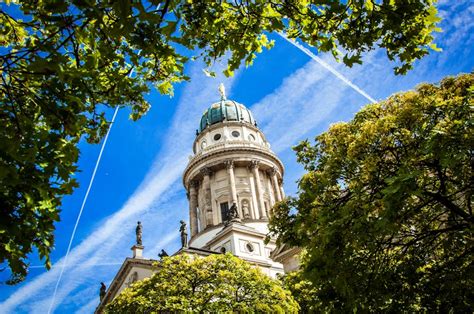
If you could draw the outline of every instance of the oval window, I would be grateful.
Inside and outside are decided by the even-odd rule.
[[[205,149],[207,145],[206,141],[202,141],[201,145],[201,149]]]
[[[251,253],[254,252],[254,248],[252,244],[249,242],[247,242],[246,245],[246,250]]]
[[[221,134],[218,133],[214,135],[213,139],[216,141],[217,141],[221,139]]]
[[[255,136],[252,134],[250,134],[248,138],[249,138],[250,141],[255,141]]]
[[[237,131],[232,131],[232,133],[231,133],[233,137],[237,137],[236,138],[240,136],[240,133]]]

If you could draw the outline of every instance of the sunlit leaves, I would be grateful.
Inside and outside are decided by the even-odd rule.
[[[275,44],[268,37],[271,32],[284,32],[290,38],[297,38],[323,52],[330,52],[337,58],[341,50],[345,52],[342,61],[349,66],[359,63],[363,54],[377,47],[385,49],[389,58],[397,62],[396,73],[405,73],[415,61],[436,48],[432,41],[439,19],[435,8],[430,0],[406,1],[289,1],[154,1],[148,2],[124,0],[115,2],[42,0],[38,1],[13,1],[0,8],[0,43],[3,49],[0,56],[0,96],[2,103],[0,115],[3,131],[0,137],[0,178],[4,189],[0,201],[4,213],[0,228],[0,243],[16,242],[18,250],[14,252],[0,249],[0,263],[20,263],[21,277],[26,274],[27,256],[35,246],[47,258],[54,242],[52,236],[63,194],[70,194],[76,185],[73,177],[78,156],[77,144],[82,137],[91,143],[98,143],[106,133],[109,124],[105,116],[106,109],[121,106],[129,109],[131,120],[137,120],[150,109],[145,97],[153,86],[162,94],[173,96],[173,85],[190,79],[185,74],[185,63],[201,58],[207,68],[224,58],[227,62],[225,76],[232,76],[241,65],[251,66],[258,54]],[[37,211],[40,201],[52,199],[50,211]],[[38,235],[32,231],[39,228],[44,231]]]
[[[184,255],[165,258],[156,265],[156,273],[151,277],[135,283],[130,287],[122,291],[106,308],[106,313],[155,312],[183,312],[224,313],[230,312],[249,313],[261,312],[270,313],[296,313],[299,307],[288,290],[284,289],[279,281],[272,279],[263,273],[256,267],[230,254],[224,255],[213,255],[203,258]]]
[[[302,280],[311,280],[312,286],[300,293],[315,293],[314,302],[307,300],[318,311],[360,311],[379,312],[387,311],[472,312],[474,269],[472,265],[474,250],[473,232],[474,218],[472,211],[473,179],[472,148],[474,144],[473,112],[472,103],[474,74],[464,74],[454,78],[446,78],[438,85],[422,84],[414,91],[397,94],[382,102],[366,106],[349,122],[332,125],[328,131],[317,136],[315,145],[306,140],[295,147],[298,160],[308,172],[299,180],[299,196],[276,204],[270,226],[271,232],[278,237],[278,242],[305,248],[307,253],[303,258]],[[298,292],[297,282],[293,276],[289,281],[291,290]]]

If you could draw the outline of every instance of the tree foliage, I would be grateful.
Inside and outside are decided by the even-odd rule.
[[[295,300],[298,304],[300,308],[299,313],[311,313],[320,312],[321,307],[321,303],[318,296],[318,290],[313,283],[305,278],[301,270],[297,270],[286,274],[281,278],[283,282],[284,287],[288,289],[291,293]]]
[[[333,124],[327,132],[317,136],[314,144],[304,141],[295,147],[298,160],[308,172],[300,179],[298,196],[277,205],[271,223],[271,232],[279,237],[279,241],[305,248],[307,252],[303,259],[304,278],[312,282],[317,295],[313,304],[320,311],[378,311],[472,312],[474,296],[472,288],[474,284],[474,216],[472,211],[474,148],[473,108],[474,74],[466,74],[444,79],[439,85],[423,84],[413,91],[397,94],[382,102],[366,106],[350,122]]]
[[[385,49],[389,59],[397,61],[396,73],[405,73],[414,61],[422,57],[435,47],[432,41],[438,18],[431,0],[349,1],[210,1],[147,1],[47,0],[25,1],[19,0],[0,7],[0,72],[1,76],[0,91],[1,106],[0,119],[3,129],[0,135],[0,181],[2,188],[0,199],[0,264],[7,263],[13,274],[13,281],[20,281],[27,273],[27,256],[35,247],[49,268],[49,255],[54,243],[54,222],[58,221],[62,195],[70,194],[77,184],[73,176],[79,155],[77,144],[82,137],[95,144],[104,136],[109,124],[104,115],[106,108],[125,106],[131,109],[131,119],[137,119],[150,108],[144,96],[154,86],[163,94],[172,95],[174,83],[190,79],[184,73],[184,66],[188,60],[202,57],[207,66],[225,55],[230,55],[225,74],[230,75],[243,62],[249,65],[263,48],[270,48],[274,43],[266,37],[269,32],[285,32],[289,38],[298,38],[321,51],[339,55],[339,48],[346,52],[342,61],[349,65],[360,60],[362,54],[376,47]]]
[[[197,258],[186,255],[180,255],[172,257],[166,257],[156,265],[156,273],[151,277],[135,283],[130,287],[122,291],[106,308],[106,313],[138,313],[174,312],[225,313],[233,312],[246,313],[262,312],[269,313],[294,313],[298,312],[298,306],[288,291],[284,289],[279,281],[272,279],[263,273],[256,267],[228,253],[224,255],[213,255],[203,258]]]

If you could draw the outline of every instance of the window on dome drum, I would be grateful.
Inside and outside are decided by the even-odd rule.
[[[222,221],[223,222],[230,220],[230,215],[229,206],[227,202],[223,203],[220,203],[220,205]]]
[[[246,250],[250,253],[254,252],[255,249],[253,245],[251,244],[253,243],[247,242],[245,246]]]
[[[236,138],[240,136],[240,133],[237,131],[232,131],[232,133],[231,133],[233,137],[237,137]]]
[[[248,137],[250,141],[255,141],[255,136],[252,134],[251,133]]]
[[[213,138],[215,142],[216,141],[217,141],[221,139],[221,134],[217,133],[218,134],[215,134]]]
[[[202,141],[201,145],[201,149],[205,149],[207,145],[206,141]]]

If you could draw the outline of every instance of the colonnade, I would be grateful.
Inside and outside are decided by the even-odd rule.
[[[204,208],[200,208],[201,212],[201,226],[198,226],[197,207],[198,209],[198,192],[199,182],[195,180],[190,181],[188,189],[190,226],[191,237],[195,236],[199,231],[204,229],[208,226],[213,224],[213,216],[211,200],[211,187],[210,176],[212,172],[209,168],[205,167],[200,170],[203,177],[201,184],[202,184],[204,195]],[[260,219],[266,219],[268,216],[265,208],[264,195],[264,191],[260,179],[260,162],[257,160],[251,160],[249,167],[252,173],[253,181],[255,185],[255,191],[257,202],[257,207],[255,210],[258,214]],[[280,201],[284,198],[282,183],[277,176],[278,172],[274,167],[266,171],[271,180],[268,183],[268,188],[270,200],[269,206],[272,206],[275,202]],[[238,202],[233,160],[226,160],[225,165],[227,170],[229,186],[229,198],[230,206],[235,203],[237,205],[239,217],[243,217],[242,209]]]

